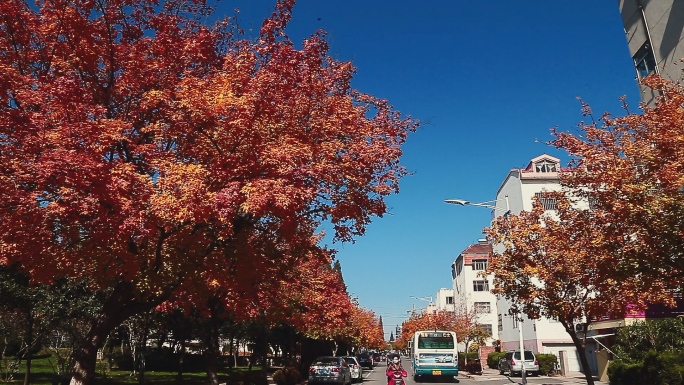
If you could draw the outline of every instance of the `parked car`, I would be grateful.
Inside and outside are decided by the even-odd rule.
[[[374,363],[373,359],[371,355],[367,353],[362,353],[358,355],[357,356],[357,357],[359,364],[363,367],[370,369],[372,369],[374,365]]]
[[[347,362],[350,368],[352,381],[355,382],[363,382],[363,370],[361,366],[356,357],[350,356],[346,356],[342,358],[344,358]]]
[[[519,349],[518,350],[508,351],[505,356],[501,358],[498,365],[500,374],[503,374],[508,371],[510,376],[521,375],[522,367],[522,363]],[[525,350],[524,355],[524,365],[526,372],[530,375],[539,375],[539,364],[533,352]]]
[[[375,362],[380,362],[380,353],[374,353],[372,355],[374,363]]]
[[[315,359],[309,369],[308,384],[325,383],[333,383],[341,385],[348,385],[352,383],[351,372],[350,367],[347,362],[343,357],[323,356]]]

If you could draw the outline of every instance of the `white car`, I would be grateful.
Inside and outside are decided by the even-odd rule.
[[[352,382],[363,382],[363,371],[356,357],[350,356],[345,356],[344,358],[350,367],[351,375]]]

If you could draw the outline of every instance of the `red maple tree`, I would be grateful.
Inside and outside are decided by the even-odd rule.
[[[324,32],[313,33],[298,50],[284,33],[294,1],[278,0],[274,14],[265,20],[256,42],[242,38],[234,24],[227,20],[210,27],[196,21],[208,10],[204,2],[133,0],[83,1],[55,0],[31,6],[22,0],[0,2],[0,169],[0,217],[6,225],[0,229],[0,263],[21,266],[37,282],[49,282],[61,276],[89,280],[93,290],[101,291],[106,301],[85,342],[76,352],[73,385],[90,383],[95,373],[95,354],[109,332],[127,318],[159,305],[182,285],[188,293],[219,280],[223,273],[239,280],[238,286],[262,278],[265,271],[309,241],[320,222],[331,221],[336,239],[346,241],[362,233],[372,217],[386,212],[384,197],[398,190],[398,181],[406,172],[399,162],[402,143],[418,122],[403,117],[386,102],[350,88],[354,65],[329,58]]]

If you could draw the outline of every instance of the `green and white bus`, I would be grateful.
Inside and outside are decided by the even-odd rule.
[[[459,371],[458,364],[458,357],[456,333],[452,331],[446,331],[437,330],[433,331],[419,331],[415,332],[412,339],[408,342],[411,357],[414,380],[418,382],[422,376],[457,376]]]

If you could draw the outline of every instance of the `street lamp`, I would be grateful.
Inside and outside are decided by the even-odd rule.
[[[502,199],[498,199],[487,201],[474,203],[470,201],[461,199],[448,199],[444,200],[445,203],[454,204],[462,206],[469,206],[482,207],[494,210],[494,211],[499,210],[504,212],[503,216],[506,217],[511,213],[508,196],[507,195]],[[521,358],[521,372],[522,384],[527,384],[525,364],[524,343],[522,325],[522,317],[518,321],[519,337],[519,347]],[[500,201],[505,201],[505,209],[502,209],[496,206],[496,202]]]
[[[504,211],[504,217],[510,214],[509,200],[507,195],[502,199],[497,199],[488,201],[478,202],[472,202],[467,200],[459,199],[447,199],[443,201],[446,203],[464,206],[469,206],[482,207],[494,210],[500,210]],[[499,201],[505,201],[505,209],[502,210],[494,204]]]
[[[431,296],[424,297],[410,296],[410,298],[425,301],[429,303],[428,307],[429,306],[433,305],[433,297]]]
[[[424,297],[410,296],[410,298],[420,300],[425,301],[429,303],[428,307],[433,305],[433,297],[431,296]],[[415,305],[413,305],[413,312],[415,312]],[[427,312],[427,307],[426,310]]]
[[[424,297],[410,296],[410,298],[424,301],[429,302],[430,305],[434,304],[433,303],[433,297],[431,296]]]

